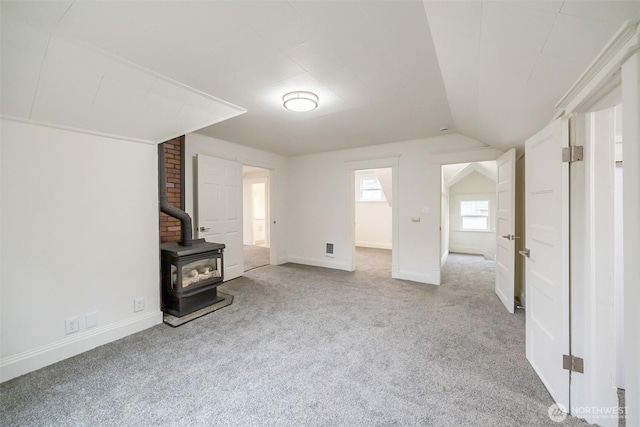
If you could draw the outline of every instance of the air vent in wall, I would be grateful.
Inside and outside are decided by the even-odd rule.
[[[334,257],[334,244],[332,243],[326,243],[326,248],[325,253],[327,257]]]

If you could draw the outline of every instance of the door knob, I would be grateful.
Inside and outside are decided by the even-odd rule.
[[[528,258],[530,258],[530,250],[526,248],[524,250],[520,250],[519,253],[519,254]]]
[[[200,228],[199,226],[199,231],[203,232],[207,232],[211,230],[211,228],[202,226]]]

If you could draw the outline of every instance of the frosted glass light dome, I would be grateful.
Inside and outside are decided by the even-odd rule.
[[[292,111],[301,112],[306,112],[311,111],[317,108],[319,99],[317,95],[311,92],[305,91],[295,91],[287,93],[283,97],[283,106],[287,109]]]

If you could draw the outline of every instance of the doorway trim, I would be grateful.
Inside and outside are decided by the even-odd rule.
[[[640,214],[640,198],[636,190],[640,184],[640,80],[640,39],[637,25],[627,22],[620,29],[607,46],[558,104],[556,117],[565,117],[575,113],[578,123],[575,129],[584,133],[586,113],[606,94],[616,85],[616,80],[622,78],[622,103],[623,117],[622,121],[623,141],[625,141],[624,197],[625,239],[624,245],[625,269],[624,273],[625,289],[625,325],[626,361],[637,360],[640,356],[640,346],[635,338],[640,331],[636,307],[640,304],[640,287],[629,286],[640,274],[640,266],[637,262],[640,252],[640,228],[637,219]],[[605,328],[593,327],[598,318],[582,300],[576,300],[572,309],[583,313],[581,333],[576,333],[572,338],[572,346],[582,347],[588,352]],[[626,416],[628,425],[637,425],[640,421],[640,368],[635,364],[628,363],[625,377],[627,408]],[[597,380],[584,377],[577,377],[571,381],[572,395],[581,399],[577,406],[599,406],[596,395],[590,391],[598,388]],[[597,196],[599,192],[587,181],[593,177],[595,164],[591,162],[580,167],[587,169],[579,190],[588,192],[589,197]],[[593,355],[590,361],[585,359],[585,368],[593,370],[609,369],[611,366],[603,366]],[[574,264],[589,264],[591,258],[587,255],[575,260]],[[597,283],[591,283],[593,293],[590,298],[599,298]],[[592,221],[592,213],[584,210],[577,213],[586,216],[583,220]],[[585,272],[583,267],[584,278],[592,279],[591,270]],[[587,229],[593,235],[593,224],[587,224]],[[602,422],[604,420],[586,417],[588,421]],[[586,158],[594,155],[587,146]],[[610,372],[612,379],[616,372]],[[585,340],[588,334],[591,341]],[[572,271],[572,280],[576,279]]]
[[[251,175],[243,176],[243,201],[247,202],[246,206],[243,205],[243,227],[245,226],[244,221],[245,220],[244,215],[249,215],[251,224],[249,232],[243,236],[243,244],[253,245],[255,240],[253,225],[253,212],[254,206],[253,189],[253,185],[263,183],[265,186],[265,239],[265,246],[270,248],[270,210],[271,206],[270,195],[270,178],[271,170],[264,168],[259,169],[264,169],[265,173],[264,175]],[[248,194],[244,195],[244,190],[248,190]],[[243,168],[247,166],[243,164]],[[249,209],[245,212],[245,208]],[[245,239],[250,238],[250,240]]]
[[[355,191],[355,170],[369,169],[392,168],[392,271],[391,278],[400,278],[399,275],[399,156],[385,158],[351,161],[345,161],[345,168],[350,174],[350,216],[348,244],[352,248],[351,253],[351,260],[348,271],[355,271],[355,200],[356,196]]]
[[[265,223],[268,246],[270,251],[270,255],[269,259],[270,265],[278,265],[278,261],[276,249],[278,245],[277,239],[274,239],[274,232],[273,228],[276,223],[274,213],[273,193],[274,183],[274,169],[271,168],[250,163],[242,163],[243,168],[250,167],[264,169],[266,172],[266,176],[260,178],[265,180],[265,195],[267,199],[266,219]],[[243,191],[244,189],[245,180],[250,180],[255,178],[250,176],[246,177],[243,176]],[[243,207],[243,216],[244,214],[244,205]],[[243,203],[244,201],[244,193],[243,195]],[[244,243],[244,236],[243,238],[243,245]]]

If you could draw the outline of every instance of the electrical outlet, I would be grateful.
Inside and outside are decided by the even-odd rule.
[[[90,312],[92,313],[87,313],[85,316],[85,325],[87,329],[90,328],[94,327],[98,325],[98,312]]]
[[[134,299],[134,312],[144,311],[144,299],[143,297],[139,297]]]
[[[76,317],[69,318],[65,320],[65,333],[67,334],[71,334],[79,331],[79,319],[76,315]]]

